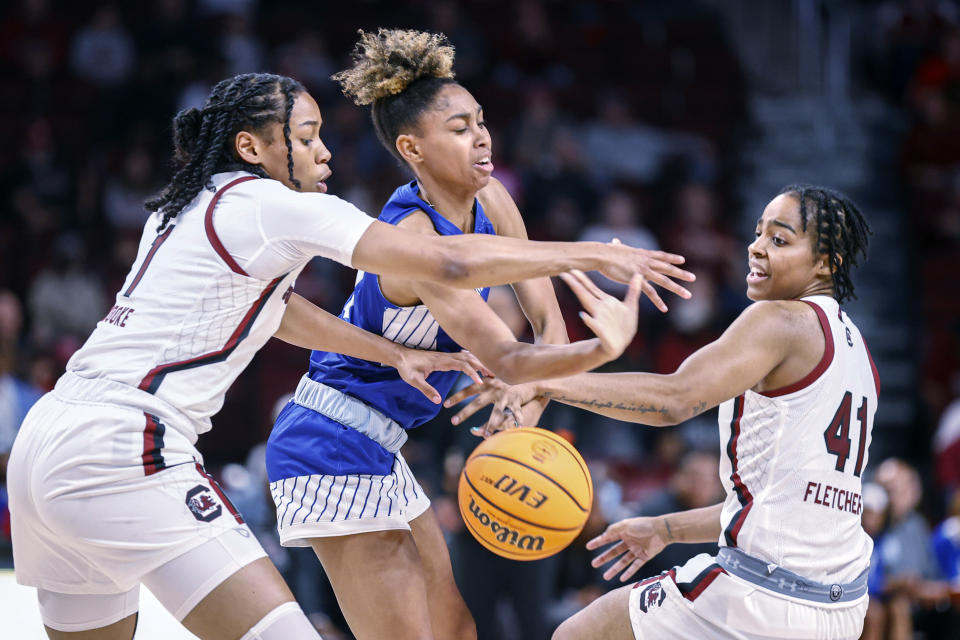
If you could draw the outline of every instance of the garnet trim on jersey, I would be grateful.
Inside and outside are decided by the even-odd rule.
[[[207,237],[216,252],[230,268],[234,272],[247,277],[249,276],[233,258],[225,248],[216,233],[213,223],[213,213],[216,205],[223,193],[235,185],[252,180],[259,179],[255,176],[245,176],[234,180],[230,182],[217,191],[211,200],[206,210],[204,221],[204,225]]]
[[[167,467],[162,454],[164,443],[165,425],[161,422],[157,416],[144,412],[146,420],[146,425],[144,431],[144,444],[142,458],[145,475],[151,475]]]
[[[686,599],[692,602],[721,574],[727,574],[726,570],[716,563],[713,563],[709,565],[692,580],[686,583],[676,582],[676,575],[675,570],[671,570],[670,574],[676,583],[678,589],[684,597]]]
[[[871,368],[876,390],[877,396],[879,400],[881,386],[878,371],[873,359],[870,351],[865,340],[863,342],[865,350],[866,351]]]
[[[199,462],[195,462],[196,469],[208,482],[210,486],[224,504],[229,512],[235,519],[237,523],[244,524],[244,520],[242,516],[230,500],[223,491],[219,484],[204,468]]]
[[[675,567],[664,572],[658,575],[641,581],[635,584],[632,588],[634,589],[651,584],[651,583],[669,578],[673,581],[684,598],[692,602],[696,600],[709,585],[721,574],[727,574],[726,570],[716,563],[711,563],[692,580],[689,582],[678,582],[676,576],[677,568]]]
[[[736,546],[739,532],[753,504],[753,497],[740,476],[738,468],[738,457],[737,446],[739,438],[741,421],[744,410],[745,396],[741,394],[735,398],[730,429],[730,438],[727,444],[727,454],[731,462],[731,479],[733,483],[734,491],[742,507],[733,517],[724,532],[725,539],[728,546]]]
[[[796,392],[810,385],[822,375],[832,362],[834,354],[834,346],[832,330],[825,313],[818,305],[808,300],[801,300],[813,308],[818,317],[825,340],[824,353],[816,367],[802,379],[792,384],[777,389],[760,392],[765,397],[776,397]]]
[[[269,297],[277,287],[278,283],[288,274],[285,274],[276,278],[270,282],[242,319],[239,325],[221,349],[186,360],[160,365],[151,370],[142,380],[138,386],[142,390],[151,393],[155,393],[165,376],[172,372],[202,366],[208,364],[225,360],[248,334],[253,324]]]
[[[122,295],[125,297],[129,297],[140,282],[155,254],[163,243],[168,239],[173,230],[176,225],[172,224],[161,234],[158,234],[154,241],[134,279],[126,291]]]

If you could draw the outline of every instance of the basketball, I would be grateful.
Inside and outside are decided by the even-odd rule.
[[[583,528],[589,515],[593,498],[592,480],[586,464],[575,448],[563,438],[549,431],[533,427],[523,427],[500,432],[478,445],[467,460],[459,480],[458,497],[460,511],[467,528],[482,545],[496,554],[510,559],[527,561],[541,559],[555,554],[570,544]]]

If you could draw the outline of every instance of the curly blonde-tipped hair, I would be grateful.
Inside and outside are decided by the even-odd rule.
[[[414,82],[422,78],[434,78],[453,79],[454,48],[449,42],[445,35],[411,30],[379,28],[377,33],[360,31],[360,39],[352,52],[353,66],[335,74],[331,77],[341,85],[343,93],[359,105],[367,105],[402,92]]]

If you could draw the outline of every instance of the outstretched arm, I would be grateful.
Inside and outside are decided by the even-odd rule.
[[[569,344],[569,337],[553,285],[549,278],[534,278],[513,283],[512,287],[522,310],[533,330],[535,344]],[[528,240],[527,232],[522,216],[512,197],[504,186],[496,178],[491,178],[489,184],[478,193],[478,198],[500,235]],[[537,425],[549,402],[546,398],[539,396],[520,407],[520,412],[515,417],[517,425],[532,426]],[[474,434],[479,435],[480,427],[474,427]],[[644,282],[644,288],[650,285]]]
[[[443,353],[408,349],[372,333],[365,331],[330,314],[298,295],[291,294],[281,324],[274,336],[291,344],[309,349],[335,352],[395,367],[405,381],[419,390],[436,404],[441,400],[439,393],[426,382],[426,376],[433,371],[444,370],[458,370],[468,375],[476,382],[481,381],[477,371],[488,371],[477,358],[468,352],[452,353]]]
[[[566,243],[560,242],[539,242],[481,234],[469,234],[453,236],[426,236],[375,220],[361,237],[353,252],[351,263],[355,268],[374,273],[439,283],[459,288],[473,288],[511,283],[531,278],[554,275],[574,269],[598,270],[612,279],[628,284],[635,272],[687,299],[691,293],[671,279],[694,281],[695,275],[676,266],[685,262],[683,257],[663,252],[652,252],[620,245],[589,242]]]
[[[620,420],[658,426],[677,424],[740,394],[756,385],[784,362],[805,336],[798,326],[796,314],[786,306],[800,302],[757,302],[743,312],[721,337],[688,357],[674,373],[666,375],[643,373],[583,374],[566,378],[545,380],[515,387],[502,394],[486,393],[482,385],[471,386],[448,398],[447,405],[451,406],[471,395],[479,395],[455,416],[455,424],[487,404],[496,403],[488,424],[495,429],[503,421],[503,408],[514,409],[538,395]]]
[[[621,582],[627,581],[636,571],[668,545],[674,543],[699,543],[716,541],[721,533],[720,519],[723,503],[712,506],[673,513],[655,517],[643,517],[629,518],[612,524],[600,535],[587,542],[586,547],[592,550],[613,543],[610,547],[594,558],[590,564],[595,568],[617,559],[615,563],[606,569],[603,578],[609,581],[619,573]]]
[[[597,338],[559,345],[530,344],[517,341],[510,330],[476,292],[459,290],[424,282],[413,283],[412,290],[429,309],[440,325],[456,342],[472,352],[498,376],[508,383],[518,383],[544,375],[562,376],[594,368],[619,356],[635,334],[637,323],[637,308],[642,279],[635,275],[623,302],[600,291],[598,296],[588,292],[577,293],[584,308],[584,320],[596,334]]]

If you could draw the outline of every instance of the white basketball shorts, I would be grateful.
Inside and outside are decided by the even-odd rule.
[[[698,640],[705,638],[748,640],[770,639],[825,640],[857,639],[860,635],[868,602],[867,595],[848,603],[822,605],[788,597],[763,589],[727,572],[717,564],[715,558],[707,554],[699,554],[685,564],[659,576],[638,582],[632,590],[629,599],[629,615],[636,640],[671,638]]]
[[[309,546],[309,538],[336,536],[397,529],[410,530],[409,522],[421,515],[430,507],[430,501],[400,453],[397,452],[390,475],[312,475],[289,478],[271,483],[271,490],[277,509],[278,529],[283,546]]]
[[[12,451],[8,468],[8,485],[16,579],[22,584],[62,594],[117,594],[130,592],[147,574],[210,540],[229,533],[238,539],[229,544],[235,568],[265,555],[263,550],[223,492],[197,461],[168,466],[164,463],[163,426],[154,417],[132,408],[66,398],[53,391],[40,399],[24,421]]]

